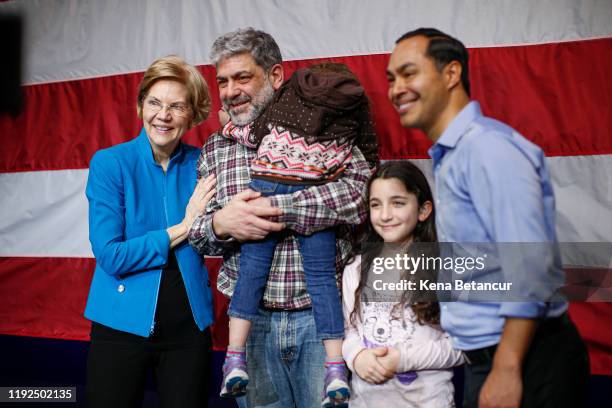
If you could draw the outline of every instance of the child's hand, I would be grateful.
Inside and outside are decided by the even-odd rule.
[[[229,115],[224,109],[220,109],[218,112],[218,118],[220,123],[222,127],[226,125],[230,120],[230,116]]]
[[[397,367],[399,363],[400,358],[400,354],[399,350],[393,347],[388,347],[386,355],[377,358],[378,362],[384,367],[388,370],[393,372],[393,373],[397,372]]]
[[[368,383],[377,384],[384,383],[395,375],[395,371],[390,371],[379,362],[379,358],[387,354],[388,349],[384,347],[380,348],[362,350],[355,358],[353,363],[356,374]]]

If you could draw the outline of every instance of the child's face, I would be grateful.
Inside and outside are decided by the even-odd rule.
[[[390,178],[388,179],[376,179],[371,184],[369,205],[370,209],[370,220],[375,231],[383,238],[384,242],[391,243],[410,243],[413,239],[413,232],[418,222],[426,221],[431,211],[431,202],[426,202],[420,209],[416,195],[407,191],[403,183],[397,178]]]

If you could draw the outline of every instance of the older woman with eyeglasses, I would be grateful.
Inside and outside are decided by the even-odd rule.
[[[196,164],[200,149],[182,143],[181,138],[189,129],[203,121],[209,113],[211,101],[207,84],[197,69],[174,55],[156,60],[146,71],[138,92],[137,111],[144,127],[136,139],[96,152],[91,161],[86,193],[89,203],[89,224],[91,245],[97,262],[84,315],[92,321],[91,340],[87,368],[87,396],[90,407],[141,407],[147,375],[152,370],[162,407],[202,407],[207,405],[207,387],[211,344],[210,325],[213,319],[212,299],[207,269],[186,240],[191,224],[204,209],[214,192],[214,178],[196,181]]]

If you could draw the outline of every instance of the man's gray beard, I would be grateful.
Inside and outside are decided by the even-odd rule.
[[[271,101],[274,95],[274,89],[270,81],[266,79],[262,88],[253,98],[251,101],[251,112],[247,115],[242,114],[237,117],[230,111],[229,114],[233,124],[239,126],[243,126],[252,122],[261,115],[263,111]]]

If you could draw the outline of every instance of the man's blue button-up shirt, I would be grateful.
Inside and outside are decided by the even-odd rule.
[[[510,127],[496,120],[483,116],[479,104],[473,100],[458,114],[429,151],[433,161],[436,190],[436,222],[439,240],[443,242],[470,243],[506,243],[517,242],[530,243],[555,242],[555,206],[552,186],[542,150]],[[501,294],[499,303],[441,302],[442,326],[452,337],[456,349],[471,350],[493,345],[499,342],[506,317],[540,318],[560,315],[567,309],[567,303],[546,303],[542,301],[504,302]],[[522,262],[529,277],[546,279],[551,270],[560,270],[552,258],[541,260],[509,260],[500,255],[499,264],[506,274],[513,273]]]

